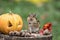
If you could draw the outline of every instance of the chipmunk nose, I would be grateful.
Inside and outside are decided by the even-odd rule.
[[[30,20],[32,21],[34,19],[31,18]]]

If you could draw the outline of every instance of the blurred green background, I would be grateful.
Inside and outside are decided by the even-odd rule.
[[[8,12],[11,11],[15,13],[17,13],[22,17],[24,24],[23,29],[27,29],[28,25],[27,24],[27,18],[28,14],[33,13],[34,13],[38,16],[37,17],[40,21],[40,27],[41,29],[46,22],[51,22],[53,26],[52,27],[53,33],[52,31],[53,35],[53,40],[60,40],[60,0],[49,0],[48,2],[44,2],[44,5],[42,6],[38,5],[38,6],[30,2],[28,2],[24,0],[0,0],[0,15]]]

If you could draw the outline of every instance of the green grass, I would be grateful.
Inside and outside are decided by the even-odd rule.
[[[53,24],[52,28],[53,32],[52,31],[53,36],[53,40],[60,40],[60,12],[56,10],[52,3],[49,3],[41,7],[39,7],[39,8],[34,5],[30,3],[25,2],[21,3],[23,2],[19,3],[17,3],[13,2],[15,3],[11,2],[1,1],[0,4],[0,14],[6,13],[10,11],[15,12],[13,13],[17,13],[22,17],[23,21],[24,24],[23,29],[27,29],[28,25],[27,24],[27,17],[29,13],[36,13],[37,17],[40,21],[40,28],[42,28],[45,23],[48,22],[52,22],[52,26]],[[43,20],[41,17],[43,15],[46,14],[49,16],[45,17],[47,18]]]

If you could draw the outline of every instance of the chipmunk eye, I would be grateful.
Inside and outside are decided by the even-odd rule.
[[[31,24],[30,22],[29,24]]]

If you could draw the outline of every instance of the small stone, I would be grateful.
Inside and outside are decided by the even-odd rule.
[[[26,37],[31,37],[31,34],[30,33],[26,33],[25,36]]]
[[[12,31],[10,32],[9,33],[10,36],[14,36],[14,32]]]
[[[14,31],[14,34],[15,36],[19,36],[20,34],[18,31]]]

